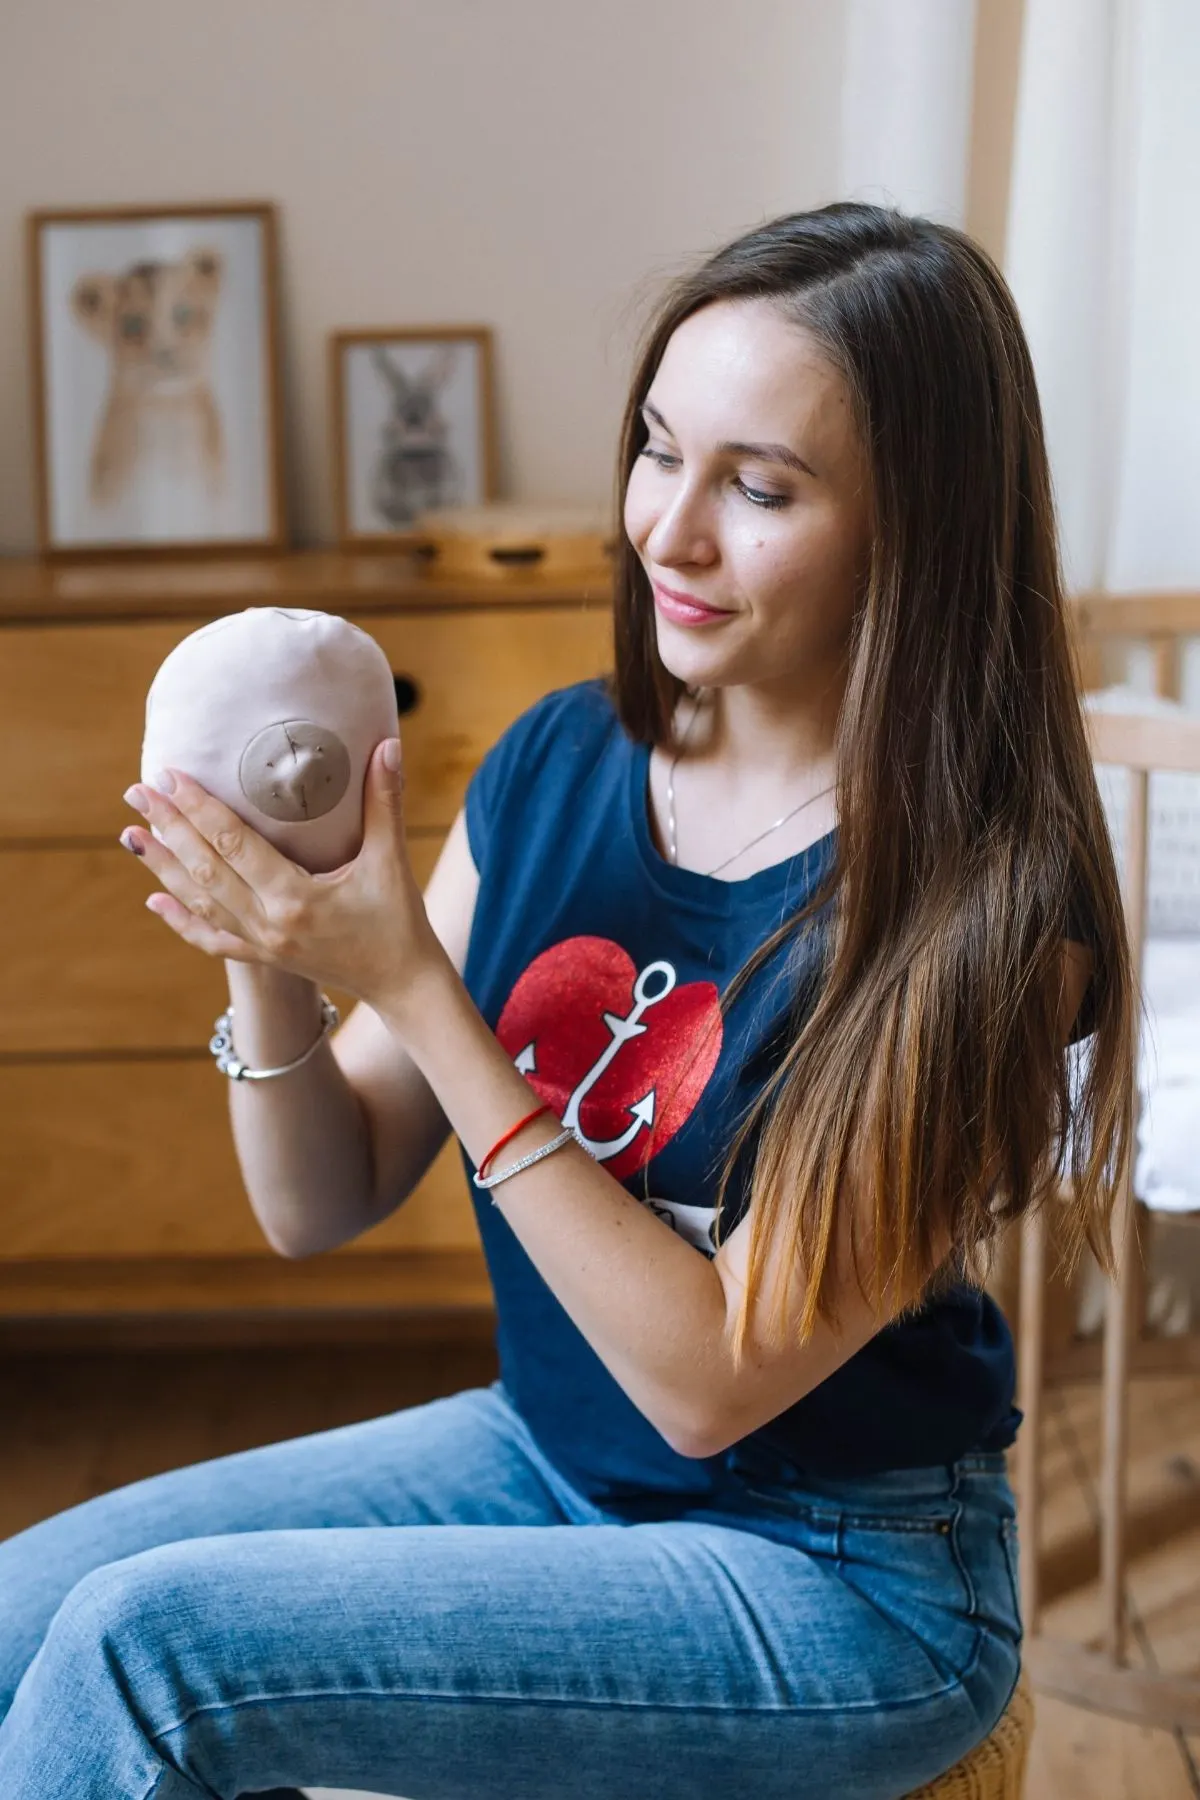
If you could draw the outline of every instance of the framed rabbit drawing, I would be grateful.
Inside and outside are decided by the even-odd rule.
[[[492,395],[492,336],[488,327],[433,327],[343,331],[333,334],[330,345],[331,415],[338,536],[343,548],[415,547],[422,541],[412,522],[430,508],[476,504],[494,498],[495,460]]]
[[[273,550],[284,545],[276,296],[276,215],[268,203],[32,213],[28,220],[33,332],[34,406],[39,532],[43,553],[51,555]]]

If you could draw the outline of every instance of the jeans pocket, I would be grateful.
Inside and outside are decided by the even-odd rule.
[[[838,1562],[841,1573],[877,1604],[911,1619],[915,1610],[967,1616],[974,1610],[974,1589],[958,1549],[956,1516],[952,1510],[921,1511],[904,1516],[846,1513],[839,1520]]]

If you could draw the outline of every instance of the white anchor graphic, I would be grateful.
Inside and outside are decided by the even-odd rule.
[[[607,1140],[592,1140],[583,1133],[578,1122],[582,1101],[598,1081],[625,1043],[645,1032],[649,1027],[639,1022],[644,1012],[664,999],[676,985],[676,971],[670,963],[662,960],[649,963],[637,976],[633,989],[634,1003],[628,1015],[623,1018],[606,1011],[603,1018],[612,1035],[610,1043],[573,1091],[562,1117],[563,1126],[573,1131],[578,1142],[597,1160],[603,1162],[616,1157],[635,1140],[641,1130],[652,1126],[655,1113],[655,1091],[653,1087],[627,1109],[632,1117],[629,1127],[621,1136]],[[515,1067],[527,1075],[535,1070],[535,1046],[531,1041],[514,1060]],[[648,984],[653,976],[660,976],[664,982],[657,992],[648,992]]]

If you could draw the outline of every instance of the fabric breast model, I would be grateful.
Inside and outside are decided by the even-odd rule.
[[[363,835],[363,787],[371,752],[381,740],[399,733],[394,678],[385,653],[368,633],[335,614],[264,605],[213,621],[184,638],[161,663],[148,692],[140,778],[153,787],[159,771],[172,766],[191,776],[288,857],[314,875],[338,868],[358,855]]]

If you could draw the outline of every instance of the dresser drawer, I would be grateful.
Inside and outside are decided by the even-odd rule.
[[[114,842],[111,847],[0,849],[0,941],[5,947],[5,1002],[0,1017],[0,1053],[15,1055],[170,1049],[195,1050],[206,1045],[213,1021],[229,1000],[223,959],[209,957],[177,937],[172,928],[146,911],[143,901],[149,893],[164,890],[152,873]],[[424,890],[444,842],[443,835],[409,833],[408,852],[418,883]],[[356,1002],[352,996],[330,990],[344,1018]]]
[[[486,752],[518,715],[549,691],[607,671],[613,663],[611,607],[556,610],[495,609],[448,618],[425,615],[355,620],[373,633],[398,677],[407,677],[417,685],[417,705],[400,720],[406,774],[406,819],[411,826],[448,829],[462,801],[468,780]]]
[[[249,1205],[236,1159],[228,1110],[228,1085],[206,1056],[203,1062],[177,1060],[11,1065],[0,1069],[0,1260],[274,1255]],[[345,1249],[368,1256],[379,1249],[477,1249],[478,1236],[457,1140],[452,1133],[422,1182],[399,1211]]]
[[[198,620],[6,628],[0,638],[0,765],[14,775],[0,786],[0,841],[116,835],[132,816],[120,796],[139,772],[146,692],[162,659],[198,624]],[[459,806],[469,777],[490,745],[523,709],[550,689],[602,672],[611,666],[611,609],[608,604],[594,607],[516,607],[354,617],[382,646],[396,674],[411,683],[416,703],[400,720],[407,772],[406,815],[412,828],[447,830]]]

